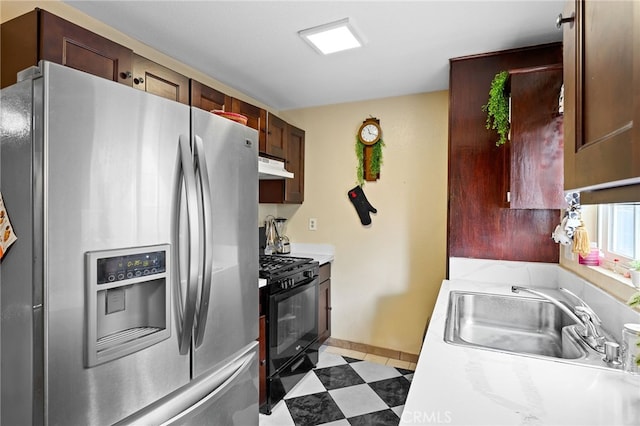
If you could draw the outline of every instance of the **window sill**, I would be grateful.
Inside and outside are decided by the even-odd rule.
[[[579,266],[585,267],[591,269],[596,272],[602,274],[623,284],[637,291],[640,291],[640,289],[636,289],[632,282],[630,278],[626,278],[623,274],[617,273],[606,267],[602,266],[597,266],[581,265]]]
[[[576,274],[610,294],[617,299],[625,303],[629,300],[631,296],[640,290],[635,288],[632,284],[630,279],[614,272],[602,266],[590,266],[579,264],[577,259],[577,255],[571,254],[571,247],[561,246],[560,261],[560,265]],[[635,309],[640,311],[640,307]]]

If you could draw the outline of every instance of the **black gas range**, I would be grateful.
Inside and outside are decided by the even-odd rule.
[[[319,270],[319,264],[311,258],[295,257],[286,255],[259,255],[259,277],[267,279],[267,291],[271,294],[293,288],[318,276]]]
[[[260,406],[260,412],[270,414],[273,406],[302,379],[307,372],[314,368],[318,361],[319,344],[318,339],[318,283],[319,263],[310,258],[303,258],[286,255],[260,255],[259,260],[260,267],[259,276],[267,280],[267,285],[260,290],[260,298],[266,320],[266,332],[265,336],[266,350],[266,395]]]

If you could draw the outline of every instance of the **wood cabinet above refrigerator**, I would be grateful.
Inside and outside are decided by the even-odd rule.
[[[37,9],[1,24],[1,87],[6,87],[16,82],[16,76],[18,72],[35,65],[41,60],[46,60],[73,68],[130,86],[132,85],[132,50],[79,26],[41,9]]]
[[[162,97],[188,105],[190,96],[190,85],[189,78],[179,73],[139,55],[133,53],[133,87]]]

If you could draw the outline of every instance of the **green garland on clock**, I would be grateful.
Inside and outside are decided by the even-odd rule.
[[[373,146],[370,168],[371,174],[376,175],[380,172],[383,161],[382,148],[385,145],[383,140],[379,139]],[[364,152],[365,144],[363,144],[358,136],[356,136],[355,150],[358,162],[356,173],[357,173],[357,184],[360,186],[364,185]]]

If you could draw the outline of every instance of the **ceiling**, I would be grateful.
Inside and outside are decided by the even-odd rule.
[[[562,10],[565,0],[439,1],[242,1],[130,1],[64,0],[75,8],[276,110],[285,110],[443,90],[448,87],[449,58],[562,40],[562,34],[555,26],[555,18]],[[363,48],[321,56],[296,35],[300,30],[335,21],[348,17],[365,41]]]

